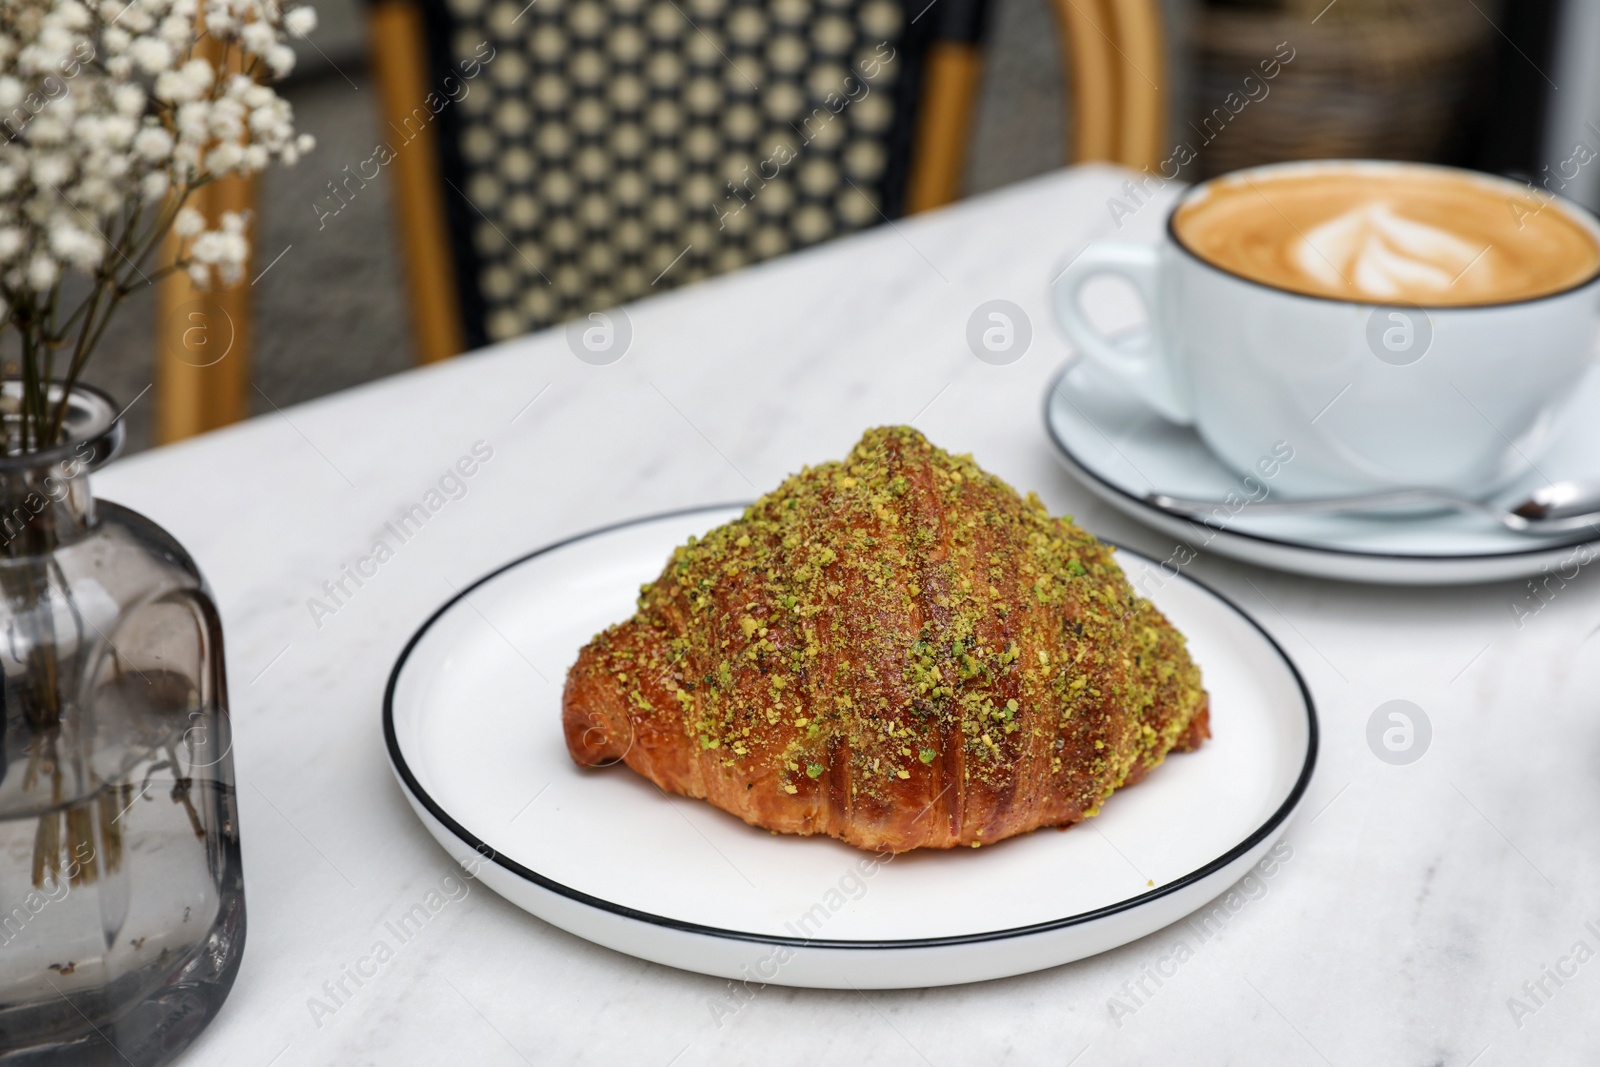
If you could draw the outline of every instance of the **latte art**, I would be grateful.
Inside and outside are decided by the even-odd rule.
[[[1294,246],[1292,256],[1300,270],[1330,288],[1338,288],[1342,281],[1374,300],[1393,300],[1422,291],[1444,293],[1485,251],[1445,230],[1402,217],[1387,201],[1355,207],[1307,232]]]
[[[1419,166],[1357,167],[1337,165],[1223,179],[1201,188],[1178,212],[1173,223],[1180,241],[1197,255],[1223,269],[1281,289],[1360,302],[1455,306],[1497,303],[1546,295],[1574,286],[1600,271],[1600,245],[1589,229],[1557,204],[1540,202],[1511,183]]]

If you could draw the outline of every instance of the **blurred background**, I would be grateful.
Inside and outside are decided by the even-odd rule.
[[[1575,0],[1163,0],[1160,30],[1166,52],[1161,91],[1166,144],[1200,146],[1191,159],[1166,157],[1185,181],[1280,158],[1371,157],[1445,162],[1518,177],[1600,209],[1600,165],[1586,165],[1600,150],[1600,1]],[[317,0],[320,28],[297,48],[300,62],[281,90],[295,109],[298,128],[316,136],[318,149],[295,168],[269,170],[256,186],[247,405],[250,414],[271,411],[406,369],[418,361],[403,272],[393,167],[384,168],[345,199],[335,223],[326,217],[330,185],[384,138],[385,115],[373,68],[368,12],[361,0]],[[958,194],[974,196],[1064,165],[1074,134],[1061,86],[1071,79],[1057,36],[1057,15],[1079,9],[1067,0],[993,0],[976,15],[981,58]],[[153,441],[155,299],[141,293],[116,321],[88,375],[129,407],[130,450],[149,447]],[[1265,84],[1258,68],[1264,59],[1293,55]]]

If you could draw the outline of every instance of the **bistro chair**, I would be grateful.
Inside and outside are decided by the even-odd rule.
[[[949,202],[958,195],[979,75],[986,0],[374,0],[370,12],[375,73],[390,138],[411,315],[420,359],[432,361]],[[1053,0],[1068,76],[1076,159],[1153,165],[1165,119],[1162,33],[1154,0]]]
[[[418,359],[426,363],[952,201],[958,197],[982,62],[987,0],[372,0],[369,11],[374,73],[384,122],[383,146],[341,176],[350,196],[381,167],[393,175],[408,303]],[[1072,134],[1067,161],[1110,161],[1137,168],[1156,165],[1165,125],[1166,60],[1157,0],[1047,0],[1057,21]],[[171,441],[234,421],[250,406],[247,287],[204,295],[208,331],[196,331],[188,279],[180,272],[161,281],[156,389],[158,441]],[[209,216],[248,205],[250,191],[244,183],[196,205]],[[225,341],[227,358],[207,364]]]

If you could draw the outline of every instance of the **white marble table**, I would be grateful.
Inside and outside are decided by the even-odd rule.
[[[386,763],[378,719],[385,676],[406,638],[454,588],[542,543],[635,515],[753,496],[803,464],[842,456],[865,426],[909,422],[1102,533],[1163,559],[1172,546],[1099,504],[1058,466],[1040,424],[1042,389],[1070,353],[1049,319],[1045,288],[1052,266],[1074,243],[1115,232],[1105,204],[1126,175],[1083,168],[632,306],[633,346],[614,366],[580,363],[557,331],[364,387],[120,463],[96,479],[96,491],[159,520],[193,551],[217,592],[226,628],[249,914],[248,950],[229,1004],[184,1062],[249,1067],[306,1064],[931,1064],[1500,1064],[1594,1062],[1600,1047],[1600,964],[1573,947],[1600,948],[1600,590],[1582,573],[1518,626],[1523,585],[1406,591],[1298,579],[1206,557],[1191,568],[1255,614],[1296,659],[1317,698],[1323,729],[1322,759],[1305,806],[1286,834],[1293,856],[1238,898],[1221,931],[1205,939],[1182,923],[1117,951],[1043,973],[974,986],[863,994],[768,988],[734,1015],[719,1010],[727,983],[646,963],[585,943],[515,909],[479,886],[445,906],[373,976],[334,999],[327,990],[454,867],[413,816]],[[323,590],[479,440],[494,453],[413,539],[340,605]],[[1015,301],[1033,320],[1031,350],[1009,367],[978,362],[964,340],[968,314],[992,297]],[[1430,751],[1409,767],[1381,763],[1364,740],[1368,715],[1394,697],[1416,702],[1434,725]],[[1121,233],[1154,239],[1163,210],[1155,203],[1127,221]]]

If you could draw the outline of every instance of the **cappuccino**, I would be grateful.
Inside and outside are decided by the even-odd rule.
[[[1590,279],[1600,270],[1600,244],[1593,230],[1561,205],[1510,181],[1419,164],[1327,164],[1243,173],[1213,181],[1195,192],[1174,214],[1171,227],[1178,242],[1197,257],[1225,271],[1276,288],[1307,295],[1361,303],[1459,307],[1508,303],[1560,293]]]

